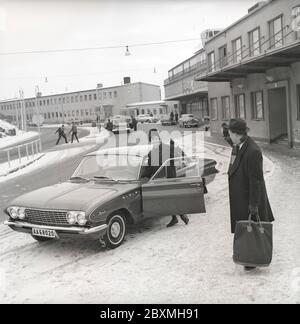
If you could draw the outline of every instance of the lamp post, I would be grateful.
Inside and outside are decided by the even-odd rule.
[[[40,153],[42,150],[41,133],[40,122],[41,124],[41,119],[40,110],[38,102],[38,98],[40,95],[39,86],[36,86],[35,88],[36,104],[36,112],[38,117],[37,119],[38,125],[38,129],[39,139]]]
[[[26,126],[26,113],[24,105],[24,92],[22,88],[19,88],[20,102],[21,119],[21,128],[23,131],[27,131]]]

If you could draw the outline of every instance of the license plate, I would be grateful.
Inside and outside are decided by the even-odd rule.
[[[55,230],[45,229],[32,228],[32,234],[36,236],[50,238],[56,238],[57,236]]]

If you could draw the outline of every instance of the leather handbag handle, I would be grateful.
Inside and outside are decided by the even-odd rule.
[[[251,233],[252,231],[252,226],[251,224],[252,216],[249,212],[249,217],[248,219],[249,223],[247,227],[248,232]],[[261,220],[259,214],[257,214],[258,222],[260,229],[261,234],[265,234],[263,233],[265,232],[263,227],[261,223]]]

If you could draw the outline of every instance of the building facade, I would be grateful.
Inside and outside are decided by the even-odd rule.
[[[180,114],[194,114],[197,118],[202,118],[209,115],[208,106],[208,84],[204,81],[195,81],[196,76],[207,69],[206,56],[205,51],[202,49],[194,54],[193,56],[168,71],[168,79],[164,81],[165,96],[165,100],[170,101],[178,100],[179,104],[177,112]]]
[[[221,134],[221,124],[231,118],[241,118],[246,120],[251,130],[250,135],[261,140],[271,142],[279,138],[286,138],[291,148],[295,142],[300,142],[300,0],[270,0],[261,2],[249,9],[248,14],[206,42],[205,49],[207,56],[207,70],[197,75],[196,80],[208,82],[208,96],[210,111],[212,133]]]
[[[17,99],[8,100],[0,102],[0,113],[5,116],[11,116],[15,123],[20,124],[22,110],[25,111],[26,120],[31,122],[34,115],[41,114],[44,118],[44,123],[62,123],[74,121],[82,121],[84,122],[96,120],[98,116],[103,119],[120,114],[121,110],[125,108],[127,104],[137,102],[156,100],[161,100],[161,90],[159,86],[140,82],[138,83],[130,83],[119,86],[103,88],[99,87],[95,89],[45,96],[39,95],[33,98],[28,98],[23,100]]]
[[[179,101],[151,101],[147,102],[142,102],[134,103],[126,105],[126,108],[122,110],[122,114],[124,114],[130,116],[137,116],[143,114],[149,114],[158,119],[162,119],[169,118],[171,112],[175,112],[178,111],[179,103]]]

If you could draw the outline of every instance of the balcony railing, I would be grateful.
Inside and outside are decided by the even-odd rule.
[[[243,49],[239,49],[234,52],[230,55],[226,57],[226,64],[224,64],[224,59],[223,57],[207,68],[206,74],[217,72],[231,65],[238,64],[245,62],[249,58],[258,56],[274,48],[275,49],[288,44],[284,41],[295,32],[288,24],[278,32],[272,36],[266,39],[264,36],[261,37],[255,42],[248,47]],[[259,52],[259,55],[254,53]]]
[[[163,84],[167,84],[173,81],[175,81],[180,78],[189,74],[196,71],[205,70],[207,66],[206,62],[204,63],[198,63],[191,66],[187,69],[185,69],[182,71],[171,76],[163,82],[165,83]]]

